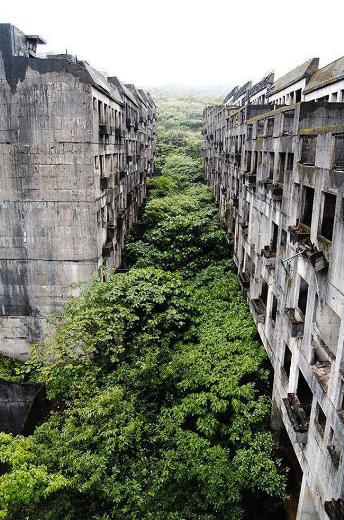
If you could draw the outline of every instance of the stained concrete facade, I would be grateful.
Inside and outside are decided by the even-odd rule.
[[[204,113],[204,146],[206,178],[214,193],[241,285],[274,371],[273,400],[273,426],[278,431],[287,433],[303,474],[298,507],[297,519],[343,519],[344,478],[344,255],[344,104],[312,101],[283,106],[250,104],[240,107],[227,104],[207,107]]]
[[[154,171],[155,141],[155,105],[149,94],[125,86],[116,78],[106,78],[91,67],[88,63],[66,55],[36,58],[36,45],[45,42],[40,37],[24,34],[10,24],[0,24],[0,330],[0,352],[19,358],[26,358],[31,343],[41,339],[47,331],[46,316],[60,309],[62,305],[74,291],[70,284],[86,281],[95,276],[104,276],[103,269],[119,268],[125,234],[136,221],[146,193],[145,180]]]

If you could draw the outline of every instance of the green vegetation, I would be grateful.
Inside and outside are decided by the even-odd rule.
[[[126,272],[111,274],[105,282],[94,281],[81,296],[70,301],[56,320],[56,331],[45,343],[34,347],[30,361],[23,365],[5,365],[1,373],[45,383],[52,408],[45,421],[28,437],[0,434],[0,459],[9,470],[0,477],[0,518],[8,520],[164,520],[271,519],[269,503],[279,503],[284,494],[285,478],[275,457],[275,446],[267,426],[270,406],[268,395],[269,379],[264,350],[256,338],[256,331],[231,269],[224,235],[220,228],[210,192],[201,182],[200,140],[201,102],[188,99],[161,100],[159,107],[159,174],[149,182],[150,195],[138,236],[129,237],[125,255]]]

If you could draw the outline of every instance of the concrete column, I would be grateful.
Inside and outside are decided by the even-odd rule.
[[[304,474],[303,476],[301,488],[298,507],[296,520],[321,520],[316,509],[313,494],[307,484],[306,479]]]

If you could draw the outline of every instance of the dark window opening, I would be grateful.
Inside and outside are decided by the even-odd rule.
[[[268,118],[267,120],[266,135],[267,137],[271,137],[273,136],[274,122],[274,118]]]
[[[336,170],[344,170],[344,135],[338,135],[336,136],[335,137],[335,154],[334,165]]]
[[[336,196],[325,192],[324,197],[324,201],[323,214],[320,234],[325,238],[331,241],[332,240],[334,223],[335,213],[336,200]]]
[[[316,136],[303,136],[302,139],[301,164],[302,163],[306,165],[314,165],[315,163],[316,147]]]
[[[327,420],[326,416],[323,411],[320,405],[318,404],[317,403],[316,421],[320,432],[323,436],[325,430],[326,424],[326,420]]]
[[[275,295],[273,295],[272,307],[271,312],[271,320],[274,326],[276,320],[277,312],[278,303],[277,299]]]
[[[251,140],[252,139],[253,131],[253,126],[254,125],[251,124],[247,125],[247,140]]]
[[[312,404],[313,396],[312,392],[305,379],[301,371],[299,371],[298,385],[297,390],[297,396],[304,411],[307,417],[309,418],[310,416]]]
[[[294,161],[294,153],[288,153],[287,162],[287,171],[293,171]]]
[[[283,129],[282,133],[285,135],[292,135],[293,131],[294,115],[294,111],[286,111],[288,112],[284,112],[283,121]]]
[[[267,305],[268,291],[268,284],[267,284],[264,279],[262,282],[261,297],[262,301],[264,302],[265,306]]]
[[[328,449],[329,452],[332,460],[336,468],[338,468],[340,460],[341,454],[341,446],[339,441],[335,435],[333,428],[330,428],[329,442]]]
[[[99,123],[102,123],[102,103],[99,99],[98,101],[98,113]]]
[[[280,241],[281,247],[285,247],[287,243],[287,231],[283,229],[282,228],[281,237],[281,243]]]
[[[271,180],[273,180],[274,166],[274,159],[275,155],[274,152],[269,152],[269,165],[268,178]]]
[[[271,243],[273,251],[275,251],[277,250],[278,240],[278,235],[279,229],[277,224],[275,223],[273,223],[273,234]]]
[[[258,160],[258,153],[256,150],[254,153],[254,159],[252,171],[253,174],[256,174],[257,170]]]
[[[251,167],[252,153],[251,151],[247,151],[247,157],[246,168],[246,172],[250,172],[251,171]]]
[[[261,120],[259,122],[258,120],[257,127],[257,132],[258,136],[262,136],[264,132],[264,122],[265,121]]]
[[[303,206],[302,223],[310,227],[311,227],[312,215],[313,211],[314,193],[314,189],[309,187],[304,187],[304,201]]]
[[[284,359],[283,364],[283,368],[285,372],[288,379],[289,379],[291,366],[292,357],[292,353],[289,348],[287,344],[285,346]]]
[[[300,284],[298,302],[298,307],[301,312],[305,317],[307,307],[308,291],[308,285],[306,281],[301,277],[300,278]]]
[[[295,102],[297,103],[301,101],[301,94],[302,90],[300,89],[298,89],[295,93]]]
[[[286,159],[286,153],[284,152],[280,152],[279,155],[279,162],[278,177],[278,181],[279,183],[283,183],[284,182],[284,178]]]

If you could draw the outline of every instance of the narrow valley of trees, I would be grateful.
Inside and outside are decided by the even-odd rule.
[[[0,477],[0,520],[124,520],[128,519],[163,520],[267,519],[278,518],[285,495],[286,477],[276,453],[276,446],[269,428],[270,407],[269,370],[264,350],[257,338],[255,326],[239,289],[211,193],[203,181],[201,142],[202,112],[206,99],[172,96],[162,92],[155,95],[158,106],[158,146],[157,173],[149,182],[147,203],[141,220],[127,241],[124,263],[120,272],[108,273],[104,282],[95,280],[64,307],[62,316],[55,318],[56,332],[41,345],[35,346],[29,361],[22,365],[3,359],[0,376],[14,380],[42,382],[46,386],[49,408],[44,419],[31,436],[0,435],[0,459],[3,471]]]

